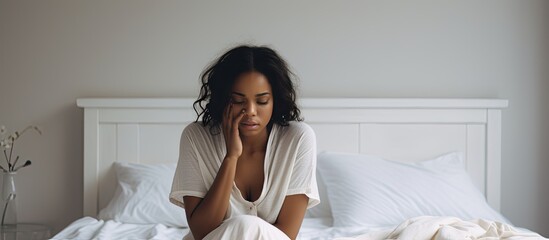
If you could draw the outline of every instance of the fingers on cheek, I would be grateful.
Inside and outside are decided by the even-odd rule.
[[[246,114],[246,109],[242,109],[238,114],[236,117],[237,120],[241,120]]]

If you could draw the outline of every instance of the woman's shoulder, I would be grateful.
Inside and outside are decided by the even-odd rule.
[[[203,131],[205,127],[202,123],[203,122],[193,122],[184,127],[184,132],[188,132]]]
[[[182,134],[191,137],[203,136],[202,137],[210,136],[212,135],[209,126],[205,126],[202,122],[198,121],[200,122],[193,122],[189,124],[186,126],[185,127]]]
[[[304,122],[292,121],[286,126],[281,126],[279,125],[278,127],[283,134],[288,136],[295,137],[304,136],[308,136],[315,137],[315,135],[313,129],[306,123]]]
[[[277,125],[277,132],[275,136],[275,141],[278,147],[282,149],[297,149],[300,151],[307,151],[307,149],[314,149],[316,145],[316,136],[312,128],[307,124],[303,122],[292,121],[286,126]]]

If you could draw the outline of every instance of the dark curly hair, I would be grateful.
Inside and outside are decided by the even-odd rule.
[[[198,122],[201,116],[204,127],[209,124],[211,128],[221,125],[222,119],[222,113],[230,101],[230,95],[232,87],[238,76],[244,73],[253,71],[261,73],[266,77],[272,88],[274,102],[272,117],[269,124],[275,123],[286,127],[290,121],[302,121],[300,115],[300,111],[296,103],[296,92],[294,88],[293,80],[296,76],[290,70],[285,60],[280,57],[276,51],[268,47],[260,46],[241,45],[231,49],[225,53],[207,67],[201,75],[201,80],[202,84],[199,97],[193,104],[193,107],[198,116],[195,122]]]

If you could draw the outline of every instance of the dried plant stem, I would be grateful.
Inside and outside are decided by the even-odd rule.
[[[22,165],[20,165],[20,166],[13,169],[12,172],[15,172],[21,168],[31,165],[33,163],[29,160],[28,160]]]
[[[8,163],[10,169],[11,167],[11,163],[12,155],[15,143],[15,140],[14,140],[11,145],[9,157]]]
[[[19,133],[16,135],[20,136],[29,129],[33,127],[34,126],[28,126]]]
[[[14,196],[13,192],[12,194],[11,192],[6,200],[6,202],[4,207],[1,221],[1,224],[3,227],[4,223],[5,217],[9,203],[12,198],[12,196]]]
[[[19,156],[17,156],[14,162],[11,166],[11,167],[10,171],[14,171],[14,169],[19,159]]]

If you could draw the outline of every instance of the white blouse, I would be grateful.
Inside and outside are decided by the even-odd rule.
[[[280,126],[274,123],[269,136],[264,162],[264,181],[261,195],[256,201],[252,202],[245,200],[234,182],[230,198],[230,205],[224,220],[239,215],[252,215],[257,216],[272,224],[276,221],[286,195],[304,194],[309,197],[308,209],[320,203],[316,179],[316,142],[315,135],[311,127],[302,122],[290,122],[289,126]],[[183,196],[191,196],[203,198],[212,184],[220,166],[226,154],[226,147],[223,133],[211,134],[208,126],[204,126],[200,123],[192,123],[183,130],[180,143],[180,155],[170,194],[170,201],[179,206],[184,207]]]

